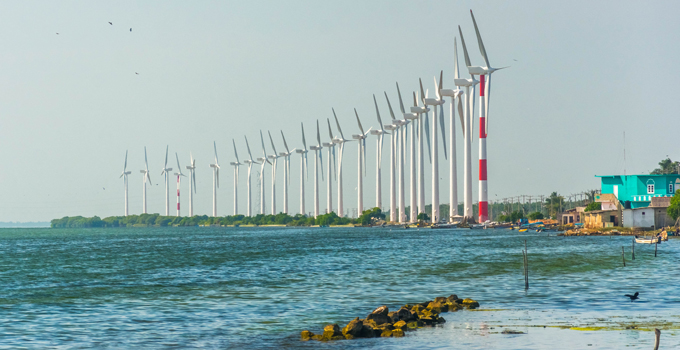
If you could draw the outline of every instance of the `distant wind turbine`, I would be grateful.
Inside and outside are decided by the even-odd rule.
[[[189,216],[192,217],[194,216],[193,207],[193,195],[196,191],[196,184],[195,171],[196,167],[195,164],[195,160],[191,154],[190,152],[190,158],[191,162],[189,166],[185,166],[190,172],[190,188],[189,195],[190,193],[189,200],[190,198],[189,209]]]
[[[314,216],[315,218],[319,216],[319,194],[318,181],[319,161],[321,164],[321,175],[323,181],[323,168],[322,149],[323,147],[321,143],[319,123],[317,119],[317,145],[311,145],[310,148],[311,150],[315,151],[314,168]]]
[[[247,215],[248,217],[252,216],[251,185],[251,172],[253,164],[259,164],[252,157],[251,151],[248,144],[247,137],[244,136],[247,148],[249,158],[244,161],[248,166],[247,185]]]
[[[265,214],[265,193],[264,174],[264,170],[266,163],[272,164],[267,158],[267,156],[263,136],[262,132],[260,129],[261,142],[263,155],[264,156],[256,159],[261,162],[261,168],[259,177],[260,189],[260,214]],[[274,214],[276,213],[271,213]]]
[[[385,94],[393,123],[397,128],[395,129],[396,137],[395,148],[396,160],[397,182],[398,214],[399,212],[398,220],[401,224],[406,222],[405,207],[404,178],[404,140],[407,129],[408,120],[404,119],[397,119],[392,108],[386,93]],[[402,107],[402,112],[403,114],[403,104]],[[400,98],[400,104],[401,102],[401,96]]]
[[[272,196],[272,214],[275,215],[277,214],[276,207],[276,192],[275,188],[276,184],[276,172],[278,160],[281,156],[277,152],[270,132],[268,130],[268,133],[273,151],[274,151],[273,155],[269,155],[268,157],[272,162],[272,190],[271,188]]]
[[[126,154],[125,158],[124,169],[122,173],[119,178],[124,176],[124,198],[125,204],[124,209],[124,215],[127,216],[129,215],[128,204],[128,175],[131,174],[131,171],[126,171],[127,163],[127,158],[128,152],[126,149]]]
[[[166,151],[165,164],[163,169],[161,175],[164,175],[165,181],[166,198],[165,205],[165,216],[169,216],[169,180],[168,176],[172,169],[167,167],[168,150],[168,146],[166,146]]]
[[[181,216],[180,215],[180,192],[181,180],[180,180],[182,176],[186,176],[181,172],[181,168],[178,157],[177,153],[176,152],[176,157],[178,168],[178,172],[173,174],[178,177],[177,178],[177,217]]]
[[[337,172],[335,152],[335,145],[329,118],[327,118],[328,130],[329,132],[330,142],[321,144],[328,149],[327,174],[328,174],[327,187],[327,206],[326,213],[329,213],[333,211],[332,198],[332,187],[333,177],[331,177],[331,167],[333,167],[335,180],[337,180]],[[331,159],[331,154],[333,158]]]
[[[218,157],[216,149],[216,143],[214,140],[214,147],[215,163],[209,165],[213,170],[213,205],[212,216],[217,218],[217,188],[219,188],[219,169],[220,169],[218,161]]]
[[[301,164],[300,171],[301,169],[300,180],[300,214],[304,216],[306,212],[305,209],[305,185],[304,187],[305,178],[307,175],[306,171],[307,167],[307,153],[308,153],[304,131],[303,125],[301,122],[303,149],[297,149],[296,152],[301,155]]]
[[[350,139],[345,139],[340,126],[339,122],[335,113],[334,109],[332,109],[338,130],[340,134],[340,137],[336,137],[333,141],[334,143],[339,145],[338,170],[337,169],[338,177],[337,179],[338,183],[338,217],[344,217],[343,198],[343,192],[342,185],[343,187],[342,176],[342,163],[344,147],[344,144],[351,141]]]
[[[146,214],[147,212],[147,199],[146,190],[147,178],[149,183],[151,183],[150,174],[150,170],[149,172],[148,165],[146,147],[144,147],[145,161],[145,169],[140,171],[143,175],[143,213]]]
[[[364,131],[357,112],[355,107],[354,110],[358,125],[361,133],[352,135],[353,139],[358,140],[358,187],[357,185],[358,193],[357,191],[358,199],[358,215],[362,214],[364,209],[363,206],[363,177],[365,176],[366,148],[366,143],[365,141],[367,136],[370,132],[372,128],[371,126],[367,131]]]
[[[431,223],[438,223],[440,219],[439,210],[439,175],[438,152],[438,117],[437,108],[443,104],[444,102],[439,91],[442,89],[441,81],[443,78],[443,70],[440,74],[440,80],[438,84],[436,77],[434,77],[435,89],[435,98],[430,98],[426,95],[424,99],[425,106],[433,106],[432,131],[432,153],[432,200]],[[421,84],[421,90],[422,92],[422,81]]]
[[[410,154],[410,213],[409,217],[411,222],[416,222],[418,213],[417,206],[416,183],[416,150],[415,145],[417,120],[419,115],[410,110],[406,112],[403,102],[398,83],[396,84],[399,98],[400,109],[405,120],[409,120],[411,124]]]
[[[282,131],[281,132],[282,137],[286,151],[287,152],[281,152],[280,156],[284,157],[284,190],[283,213],[288,215],[288,189],[290,182],[290,157],[292,153],[294,153],[297,149],[289,150],[285,137]]]
[[[376,115],[381,129],[373,130],[372,129],[371,134],[377,136],[376,157],[376,207],[383,209],[382,208],[382,188],[381,184],[382,178],[381,170],[382,156],[382,149],[384,137],[385,134],[389,134],[385,129],[382,121],[380,115],[375,95],[373,95],[374,103],[376,111]]]

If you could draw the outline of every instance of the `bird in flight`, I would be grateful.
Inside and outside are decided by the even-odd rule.
[[[58,31],[56,34],[57,35],[59,35]]]
[[[130,32],[132,32],[132,28],[130,28]]]
[[[640,292],[636,292],[632,295],[626,294],[625,296],[629,297],[631,301],[633,301],[640,298],[638,297],[639,293]]]
[[[139,73],[137,72],[134,73],[137,75],[139,75]]]
[[[111,25],[114,23],[111,22],[107,22]]]

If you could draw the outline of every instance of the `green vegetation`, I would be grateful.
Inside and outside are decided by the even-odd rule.
[[[427,214],[422,212],[418,214],[417,219],[419,221],[428,221],[430,220],[430,216]]]
[[[601,203],[599,202],[592,202],[591,204],[590,202],[584,210],[585,212],[592,211],[601,210]]]
[[[357,220],[339,217],[336,213],[332,212],[314,218],[299,214],[292,216],[281,213],[274,215],[264,215],[260,214],[252,217],[241,215],[218,217],[210,217],[205,215],[189,217],[163,216],[156,214],[147,214],[109,217],[102,219],[96,216],[90,218],[79,216],[51,220],[51,228],[113,227],[154,226],[164,227],[169,226],[196,226],[203,225],[207,226],[216,225],[222,226],[227,225],[284,225],[288,226],[337,225],[355,224],[361,222],[361,217]],[[376,208],[363,213],[362,217],[372,218],[385,218],[383,214]]]
[[[659,164],[659,168],[654,169],[650,174],[654,175],[663,174],[679,174],[680,166],[680,162],[675,161],[675,162],[670,159],[670,158],[666,158],[668,159],[663,160],[658,163]]]
[[[680,215],[680,190],[676,190],[675,194],[671,199],[669,207],[667,209],[667,214],[676,221]]]
[[[544,219],[544,215],[540,212],[533,212],[528,214],[528,218],[531,220],[539,220]]]
[[[374,208],[370,210],[363,211],[362,215],[357,219],[358,222],[363,225],[369,225],[374,224],[378,221],[386,219],[385,218],[385,214],[383,214],[381,209],[377,207]]]
[[[512,223],[516,222],[520,219],[521,219],[525,218],[524,213],[521,211],[515,211],[507,215],[501,215],[498,217],[498,221],[501,222],[512,222]]]

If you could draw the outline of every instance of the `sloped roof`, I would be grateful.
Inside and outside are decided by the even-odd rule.
[[[649,207],[662,208],[666,208],[670,206],[670,201],[671,197],[652,197],[651,200]]]

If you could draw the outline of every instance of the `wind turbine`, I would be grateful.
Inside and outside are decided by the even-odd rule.
[[[412,112],[406,113],[399,87],[397,82],[397,89],[399,98],[400,110],[405,120],[409,120],[411,123],[411,132],[412,136],[410,142],[410,214],[410,221],[415,222],[417,217],[416,188],[416,164],[415,151],[416,121],[418,118],[418,114]]]
[[[321,170],[322,182],[323,180],[323,168],[322,149],[323,147],[321,142],[320,133],[319,123],[317,119],[317,145],[311,145],[310,148],[311,150],[315,151],[314,174],[314,216],[315,218],[319,216],[319,198],[318,179],[319,161],[321,164]]]
[[[195,164],[195,160],[191,154],[190,153],[191,164],[190,162],[191,165],[185,167],[190,171],[190,190],[189,195],[190,193],[189,199],[190,197],[189,210],[189,216],[192,217],[194,216],[193,211],[193,195],[196,191],[196,185],[195,170],[196,168]],[[193,192],[192,190],[193,187]]]
[[[338,216],[343,217],[344,215],[343,203],[342,174],[342,163],[344,147],[344,143],[352,141],[349,139],[345,139],[340,126],[336,115],[334,109],[332,109],[338,130],[340,134],[340,138],[336,137],[333,142],[339,145],[338,170],[338,207]]]
[[[443,104],[444,100],[441,98],[440,91],[442,87],[441,82],[443,78],[443,70],[440,74],[440,80],[438,85],[436,77],[434,77],[435,89],[435,94],[436,98],[430,98],[426,95],[423,101],[426,106],[433,106],[432,139],[432,200],[432,208],[431,223],[435,224],[440,221],[439,208],[439,184],[438,149],[438,133],[437,126],[438,128],[437,108]],[[422,80],[420,83],[421,92],[422,94]]]
[[[143,213],[146,214],[147,212],[147,203],[146,188],[147,178],[149,183],[151,183],[150,174],[148,167],[148,165],[146,147],[144,147],[145,159],[145,169],[140,171],[143,175]]]
[[[390,222],[397,222],[397,207],[396,186],[396,182],[395,163],[396,157],[395,153],[396,149],[396,142],[397,132],[398,126],[393,124],[384,125],[384,129],[392,133],[386,132],[387,134],[391,134],[390,141]]]
[[[358,198],[358,215],[361,215],[363,212],[363,178],[365,175],[365,165],[366,147],[365,140],[373,127],[370,127],[365,133],[357,113],[356,109],[354,109],[358,125],[361,133],[352,135],[353,139],[358,140],[358,184],[357,188]]]
[[[301,124],[302,133],[303,149],[297,149],[296,152],[301,155],[301,159],[300,188],[300,214],[305,216],[305,195],[304,188],[305,170],[307,167],[307,153],[308,153],[304,131],[304,127],[302,123]]]
[[[260,164],[253,160],[252,156],[247,139],[248,138],[244,136],[247,147],[248,154],[250,158],[243,161],[248,165],[247,188],[247,215],[248,217],[252,216],[251,193],[251,173],[252,165],[255,164]]]
[[[449,188],[449,222],[452,222],[452,217],[458,216],[458,203],[457,180],[456,140],[455,131],[455,102],[458,101],[458,112],[462,127],[465,134],[462,101],[463,90],[459,89],[444,89],[440,92],[442,96],[451,97],[450,110],[450,123],[449,127],[450,141],[450,147],[449,152],[450,156],[449,163],[450,167],[449,171],[450,175]],[[454,36],[454,83],[459,80],[459,72],[457,54],[457,41]],[[442,131],[445,129],[442,123]]]
[[[236,162],[230,162],[230,166],[234,166],[234,196],[233,215],[238,215],[238,193],[239,171],[239,166],[244,164],[240,162],[237,152],[234,138],[232,141]],[[219,185],[219,178],[216,183]],[[218,168],[218,175],[219,173],[219,166]],[[217,160],[217,154],[216,157]]]
[[[261,169],[259,177],[260,189],[260,214],[265,214],[265,198],[264,173],[265,163],[273,164],[267,159],[267,156],[262,132],[260,129],[261,142],[263,153],[263,157],[257,158],[257,160],[261,162]]]
[[[169,216],[169,186],[168,175],[172,170],[172,168],[168,168],[167,165],[168,150],[168,146],[166,146],[166,151],[165,164],[163,169],[161,175],[164,175],[165,179],[166,200],[165,202],[166,206],[165,211],[165,216]]]
[[[484,59],[486,67],[467,67],[471,74],[476,74],[480,76],[480,109],[479,126],[480,130],[479,157],[479,222],[482,223],[489,220],[488,207],[487,163],[486,140],[488,132],[488,114],[491,86],[491,77],[494,72],[508,67],[496,68],[492,68],[489,61],[479,30],[471,9],[470,11],[475,29],[480,51]]]
[[[213,170],[213,209],[212,216],[217,218],[217,188],[219,188],[219,171],[220,167],[219,166],[215,140],[214,143],[214,147],[215,163],[209,165]],[[231,164],[234,165],[234,163]],[[236,206],[235,209],[236,211]]]
[[[373,95],[377,118],[380,126],[380,130],[372,130],[371,134],[377,136],[376,159],[376,207],[383,209],[382,208],[382,189],[381,182],[382,178],[381,171],[382,155],[382,151],[383,139],[385,134],[389,134],[385,129],[381,119],[375,95]]]
[[[326,213],[332,212],[332,187],[331,168],[332,165],[334,172],[334,174],[337,181],[337,173],[335,151],[335,145],[331,127],[329,119],[327,117],[328,130],[329,132],[330,142],[321,144],[328,149],[328,162],[327,160],[328,167],[327,171],[329,178],[327,182],[327,206]],[[333,158],[331,162],[331,154]]]
[[[128,206],[128,175],[131,174],[131,171],[126,171],[127,163],[127,158],[128,152],[126,149],[126,154],[125,158],[124,169],[122,173],[119,178],[124,177],[124,187],[125,195],[124,193],[125,205],[125,210],[124,212],[126,217],[129,215]]]
[[[280,156],[284,157],[284,190],[283,213],[288,214],[288,188],[290,180],[290,155],[297,149],[289,150],[286,142],[285,137],[281,130],[281,133],[286,151],[281,153],[280,152]]]
[[[267,157],[272,160],[272,191],[272,214],[275,215],[277,214],[276,207],[275,185],[276,183],[276,173],[278,158],[281,157],[277,152],[270,132],[268,130],[268,133],[274,154]]]
[[[404,119],[396,119],[387,94],[385,92],[385,95],[392,120],[396,129],[396,141],[395,146],[397,158],[396,158],[398,178],[397,181],[398,205],[399,211],[399,215],[398,219],[400,223],[406,223],[405,206],[404,179],[404,142],[405,132],[407,129],[408,120]]]
[[[470,72],[470,79],[455,79],[455,86],[466,87],[466,106],[463,127],[464,133],[464,211],[463,215],[465,220],[474,220],[473,216],[472,199],[472,186],[471,181],[472,173],[471,166],[472,128],[472,111],[474,108],[474,93],[475,85],[480,82],[474,79],[474,75]],[[458,26],[461,42],[464,52],[466,67],[471,67],[471,65],[461,28]]]
[[[181,216],[180,215],[180,193],[181,179],[180,181],[181,176],[186,176],[181,172],[181,168],[178,157],[177,153],[176,152],[176,157],[178,168],[178,172],[173,174],[178,177],[177,178],[177,217]]]
[[[424,137],[423,132],[425,128],[424,124],[424,120],[427,116],[429,109],[425,106],[418,106],[418,99],[415,91],[413,94],[413,107],[410,108],[410,111],[418,115],[418,147],[417,151],[418,155],[417,166],[417,190],[418,214],[425,212],[424,174],[424,164],[423,141]],[[412,220],[417,221],[417,213],[415,218]],[[415,139],[415,134],[413,136]]]

